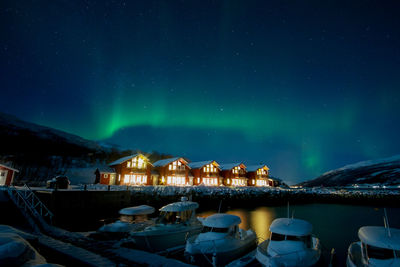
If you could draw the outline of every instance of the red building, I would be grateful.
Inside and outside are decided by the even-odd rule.
[[[100,168],[96,169],[95,173],[96,177],[96,182],[98,182],[101,184],[111,185],[115,185],[116,183],[116,174],[114,170],[108,167],[103,167],[105,168]]]
[[[4,186],[4,185],[8,186],[12,184],[15,174],[19,172],[18,170],[7,166],[2,164],[0,164],[0,186]]]
[[[190,168],[187,161],[181,157],[172,158],[156,161],[158,162],[153,163],[153,179],[157,180],[156,184],[163,185],[175,185],[180,186],[185,185],[189,185],[189,174]]]
[[[141,154],[136,154],[121,158],[109,164],[109,166],[115,170],[116,177],[115,178],[115,184],[120,185],[152,185],[151,174],[151,167],[152,165],[147,157]],[[104,173],[105,175],[109,173]]]
[[[269,179],[269,168],[265,165],[255,165],[251,166],[247,166],[246,172],[247,171],[248,182],[250,186],[273,186],[273,181]]]
[[[247,186],[248,184],[246,174],[246,166],[242,163],[232,163],[230,164],[221,164],[220,166],[221,170],[221,174],[223,178],[223,184],[229,186]]]
[[[193,176],[193,185],[199,185],[214,186],[218,186],[223,183],[221,178],[220,180],[220,165],[215,161],[210,160],[212,161],[193,162],[188,164],[191,169],[191,172]]]

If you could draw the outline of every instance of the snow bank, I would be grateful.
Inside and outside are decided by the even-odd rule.
[[[45,258],[38,253],[27,241],[17,234],[13,233],[8,233],[2,232],[0,235],[0,261],[2,265],[9,266],[18,266],[22,265],[27,266],[35,266],[39,264],[45,264],[46,262]]]

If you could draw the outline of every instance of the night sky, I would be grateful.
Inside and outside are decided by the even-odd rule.
[[[167,153],[187,157],[193,161],[214,159],[221,162],[242,161],[249,164],[266,163],[271,169],[271,174],[292,183],[314,178],[326,171],[349,163],[400,154],[400,1],[122,1],[4,1],[0,3],[0,84],[1,92],[0,111],[15,115],[22,119],[73,133],[89,139],[106,141],[128,148]]]

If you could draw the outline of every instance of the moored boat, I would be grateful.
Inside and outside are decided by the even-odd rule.
[[[241,221],[240,217],[228,214],[214,214],[202,220],[203,228],[202,232],[197,236],[193,236],[187,240],[185,250],[185,256],[190,263],[202,266],[206,265],[219,266],[223,266],[232,261],[248,253],[256,248],[257,244],[257,238],[255,234],[252,230],[245,230],[238,228]]]
[[[291,218],[278,218],[273,221],[270,227],[271,235],[269,239],[263,242],[257,247],[256,258],[263,266],[314,266],[319,262],[321,255],[321,248],[319,239],[312,235],[312,225],[308,222],[304,220]]]
[[[147,227],[141,231],[131,232],[130,236],[134,241],[136,248],[154,252],[185,245],[186,239],[201,232],[202,226],[196,217],[195,210],[199,207],[198,203],[189,201],[184,197],[181,201],[169,204],[160,209],[160,215],[156,221],[155,225]]]
[[[90,236],[99,239],[120,239],[128,236],[130,232],[135,231],[139,231],[144,229],[149,226],[154,225],[154,220],[149,219],[147,215],[154,213],[155,209],[153,207],[146,205],[137,206],[124,208],[119,211],[120,216],[119,220],[112,223],[106,224],[99,228],[97,232],[90,234]]]
[[[392,228],[386,228],[382,226],[364,226],[359,229],[358,234],[360,241],[352,243],[348,248],[347,265],[349,267],[358,267],[381,266],[400,266],[400,229]]]

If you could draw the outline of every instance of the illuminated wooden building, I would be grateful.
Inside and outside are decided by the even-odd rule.
[[[19,172],[18,170],[2,164],[0,164],[0,186],[4,186],[4,185],[8,186],[12,184],[15,174]]]
[[[190,168],[187,161],[181,157],[176,157],[174,158],[164,159],[153,163],[153,177],[159,180],[157,184],[162,185],[175,185],[180,186],[185,185],[189,185],[189,174]]]
[[[223,178],[223,184],[229,186],[247,186],[248,184],[246,174],[246,166],[242,163],[234,163],[232,164],[221,164],[220,167],[221,171],[221,175]]]
[[[247,166],[246,170],[247,172],[248,181],[250,186],[273,186],[273,182],[272,179],[269,179],[269,168],[265,165],[255,165],[251,166]]]
[[[141,154],[136,154],[121,158],[109,164],[109,166],[115,170],[116,176],[116,180],[115,184],[122,185],[152,185],[151,176],[151,167],[152,165],[147,157]]]
[[[218,186],[222,183],[222,179],[220,179],[220,169],[219,164],[215,161],[210,160],[212,161],[207,161],[195,162],[189,163],[189,167],[191,168],[191,172],[193,176],[193,185],[199,185],[214,186]]]

